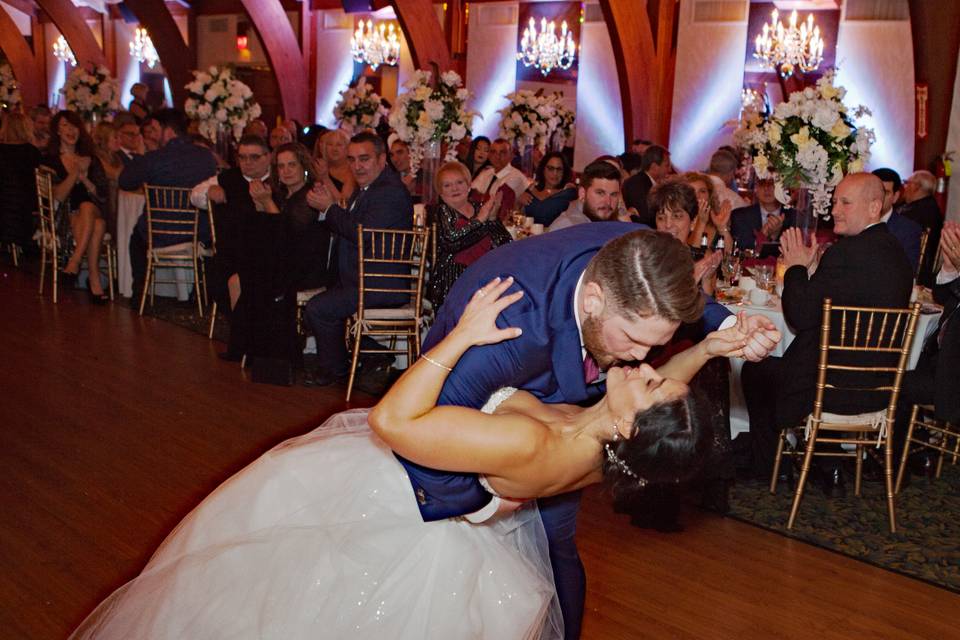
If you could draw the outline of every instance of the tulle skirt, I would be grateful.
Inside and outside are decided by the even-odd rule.
[[[181,522],[158,549],[141,574],[105,599],[73,634],[71,638],[138,639],[279,638],[378,638],[488,638],[492,640],[563,637],[542,523],[534,505],[491,524],[474,525],[458,520],[423,523],[405,470],[366,424],[367,409],[337,414],[314,431],[282,443],[221,485]]]

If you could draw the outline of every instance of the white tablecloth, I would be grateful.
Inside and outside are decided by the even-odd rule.
[[[118,194],[117,219],[117,249],[118,287],[121,295],[128,298],[132,296],[132,273],[129,249],[129,242],[144,206],[145,200],[144,194],[120,190]],[[189,269],[181,269],[160,268],[158,272],[158,279],[167,281],[176,280],[175,284],[171,282],[158,283],[155,291],[158,296],[175,297],[182,301],[187,300],[192,289],[193,275]]]
[[[749,431],[749,419],[741,383],[741,372],[744,360],[731,358],[730,393],[730,419],[731,437],[735,437],[738,433]],[[782,356],[796,335],[786,323],[779,299],[776,299],[776,307],[760,306],[749,304],[730,304],[724,305],[732,312],[747,311],[750,315],[758,313],[766,316],[771,319],[783,336],[781,341],[770,355],[775,356]],[[917,364],[924,342],[936,329],[940,313],[920,314],[914,337],[907,368],[912,370]]]

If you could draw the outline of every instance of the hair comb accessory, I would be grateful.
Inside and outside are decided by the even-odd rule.
[[[609,443],[606,443],[604,448],[608,461],[620,469],[620,471],[626,475],[635,479],[641,487],[646,486],[647,481],[630,468],[626,462],[618,457]],[[615,421],[613,425],[613,439],[615,443],[623,438],[619,430],[619,421]]]

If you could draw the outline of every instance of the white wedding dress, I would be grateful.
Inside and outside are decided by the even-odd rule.
[[[541,519],[534,505],[491,524],[474,525],[460,519],[426,523],[421,520],[413,490],[402,466],[366,424],[367,410],[354,410],[335,415],[314,431],[278,445],[216,489],[172,531],[139,576],[106,598],[70,637],[80,639],[247,639],[441,639],[478,638],[496,640],[563,637]],[[485,409],[489,411],[509,393],[498,392]]]

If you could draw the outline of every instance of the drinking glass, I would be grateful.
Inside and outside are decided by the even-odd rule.
[[[753,269],[753,274],[758,287],[772,294],[775,287],[774,272],[772,265],[756,265]]]
[[[731,254],[726,254],[721,261],[721,269],[724,279],[728,286],[736,286],[739,280],[741,271],[741,266],[739,258]]]

